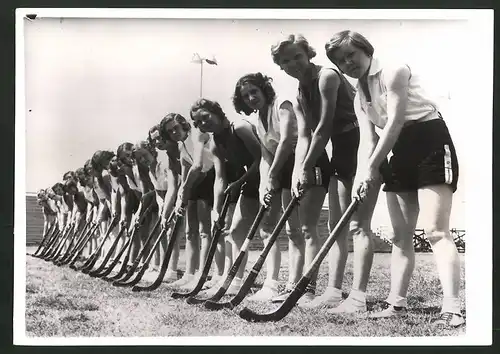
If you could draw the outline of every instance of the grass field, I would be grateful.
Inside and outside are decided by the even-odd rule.
[[[58,267],[49,262],[26,256],[26,335],[30,337],[86,337],[121,336],[125,337],[184,336],[386,336],[452,336],[465,334],[465,328],[435,331],[430,322],[439,312],[441,290],[436,274],[432,254],[419,253],[415,270],[410,287],[408,302],[410,314],[404,319],[372,321],[362,315],[336,316],[326,314],[324,310],[304,310],[296,307],[282,320],[276,323],[248,323],[236,314],[245,304],[261,312],[276,308],[276,304],[258,304],[245,301],[236,309],[212,312],[195,305],[188,305],[182,300],[175,300],[170,297],[171,291],[164,286],[151,293],[133,293],[130,288],[118,288],[100,279],[95,279],[67,267]],[[389,262],[390,254],[379,253],[375,255],[367,301],[369,311],[377,310],[388,294],[390,278]],[[326,265],[324,261],[318,281],[318,293],[322,292],[327,283]],[[350,288],[352,277],[352,266],[350,254],[344,284],[344,293]],[[465,309],[464,254],[460,254],[462,280],[460,296]],[[281,279],[286,279],[287,254],[283,252]],[[249,264],[253,264],[259,253],[253,250],[249,257]],[[259,274],[255,287],[260,286],[264,279],[264,274]],[[28,252],[32,252],[37,248],[29,247]]]

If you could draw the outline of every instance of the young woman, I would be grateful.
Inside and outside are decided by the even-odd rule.
[[[139,204],[138,199],[130,190],[124,172],[120,169],[117,157],[113,151],[100,151],[93,156],[92,161],[95,172],[110,179],[109,180],[111,189],[110,202],[111,219],[118,217],[120,221],[117,225],[111,232],[112,237],[109,240],[109,247],[114,242],[114,238],[118,235],[121,226],[128,228],[131,221],[132,215],[137,209]],[[123,234],[121,239],[118,243],[114,253],[115,256],[121,248],[124,242]]]
[[[83,193],[78,189],[78,183],[75,172],[70,171],[72,172],[65,180],[64,188],[67,194],[69,194],[72,198],[73,207],[73,211],[71,219],[71,223],[75,226],[73,232],[74,237],[68,240],[68,246],[74,244],[74,238],[83,228],[85,224],[85,218],[87,210],[88,204]]]
[[[418,74],[411,65],[404,63],[385,63],[374,57],[374,48],[366,38],[357,32],[343,31],[334,35],[325,46],[328,58],[348,75],[358,80],[358,91],[355,101],[356,114],[359,120],[366,158],[356,178],[361,184],[355,186],[358,194],[362,199],[380,177],[379,169],[389,152],[393,153],[389,163],[389,173],[383,175],[389,212],[394,232],[391,266],[391,290],[387,300],[388,308],[370,317],[377,318],[401,316],[406,314],[408,287],[415,263],[413,236],[418,216],[432,246],[444,295],[441,313],[435,324],[452,328],[464,324],[459,297],[460,269],[458,253],[449,229],[449,224],[453,194],[457,188],[458,174],[458,162],[452,138],[435,102],[428,96],[420,84]],[[382,130],[380,136],[375,133],[375,126]]]
[[[216,102],[201,98],[192,105],[190,113],[194,126],[204,133],[212,133],[215,147],[213,153],[214,163],[221,168],[215,168],[217,184],[214,188],[214,202],[212,222],[216,221],[221,210],[224,197],[229,192],[231,202],[236,204],[231,220],[226,217],[226,226],[230,226],[225,240],[226,263],[223,269],[227,272],[239,253],[247,233],[254,220],[259,208],[259,173],[258,169],[261,157],[260,144],[253,127],[247,120],[240,119],[230,123],[220,105]],[[247,258],[242,263],[227,293],[234,294],[238,292],[242,284],[242,280]],[[277,295],[277,281],[269,281],[263,285],[273,291],[266,293],[269,298]],[[279,264],[268,277],[271,279],[277,279]],[[218,289],[221,284],[217,284],[208,293],[210,294]],[[261,238],[266,239],[269,234],[261,231]],[[221,239],[221,244],[225,241]],[[274,255],[273,260],[277,259]]]
[[[291,100],[284,99],[277,96],[271,84],[272,79],[260,73],[252,73],[244,76],[238,80],[233,98],[234,107],[237,113],[243,113],[247,115],[258,113],[256,131],[261,144],[260,177],[259,197],[262,205],[266,204],[264,197],[271,192],[272,197],[268,213],[262,222],[262,232],[268,236],[274,228],[280,215],[280,209],[285,209],[291,199],[291,177],[293,170],[295,145],[297,141],[297,123]],[[281,260],[281,254],[277,241],[271,249],[267,261],[267,276],[264,287],[250,298],[256,300],[268,300],[272,297],[272,301],[283,301],[292,290],[302,274],[304,259],[304,240],[300,228],[298,210],[296,209],[286,223],[286,232],[289,238],[289,271],[288,280],[283,293],[275,297]]]
[[[108,174],[103,175],[99,168],[95,169],[95,158],[93,163],[92,158],[87,161],[84,167],[86,172],[90,177],[90,183],[96,194],[99,202],[96,221],[99,225],[99,233],[96,233],[96,237],[91,242],[93,243],[92,248],[93,249],[98,246],[105,234],[111,217],[111,182]],[[96,151],[95,155],[101,155],[103,151]]]
[[[51,229],[55,225],[57,225],[57,208],[54,201],[47,196],[47,191],[44,189],[40,189],[37,194],[37,202],[42,208],[44,219],[44,224],[42,238],[43,239]]]
[[[141,141],[136,147],[134,151],[134,157],[139,165],[143,165],[148,167],[149,176],[154,188],[156,196],[156,202],[158,206],[158,212],[152,223],[159,219],[166,223],[166,219],[174,209],[176,196],[178,189],[178,174],[173,172],[169,167],[168,156],[163,152],[159,154],[156,150],[150,139],[147,141]],[[161,242],[161,247],[157,248],[151,270],[157,276],[160,269],[161,262],[167,245],[166,238],[163,238],[163,242]],[[177,269],[173,270],[171,268],[169,274],[166,274],[166,281],[177,280]],[[157,235],[162,231],[158,228]]]
[[[148,133],[148,142],[151,147],[150,168],[150,176],[155,188],[157,195],[157,202],[163,206],[159,211],[159,215],[162,229],[166,228],[168,219],[174,209],[178,191],[179,189],[181,168],[179,159],[180,155],[176,144],[168,143],[162,139],[160,132],[160,123],[150,129]],[[164,280],[166,282],[172,282],[178,279],[177,273],[179,255],[180,251],[179,242],[177,241],[174,246]],[[157,268],[162,262],[169,240],[164,238],[161,243],[161,248],[158,249],[157,256],[155,260]]]
[[[78,187],[83,194],[88,204],[86,215],[85,219],[86,223],[90,223],[93,225],[97,224],[98,216],[99,203],[99,199],[93,187],[92,178],[86,171],[87,170],[83,167],[76,170],[75,173],[79,182]],[[92,254],[94,241],[90,241],[85,247],[86,248],[85,253],[88,257]],[[85,165],[90,166],[90,160],[88,160]]]
[[[176,205],[176,212],[185,212],[186,240],[185,252],[186,260],[186,270],[182,278],[170,285],[183,289],[192,289],[199,280],[199,274],[195,274],[197,270],[201,271],[207,257],[211,239],[210,211],[214,200],[214,181],[215,175],[210,136],[191,129],[191,125],[181,114],[171,113],[164,117],[160,124],[160,135],[165,142],[177,144],[179,151],[182,181],[179,190]],[[219,248],[215,254],[216,272],[215,278],[223,272],[223,251]]]
[[[142,226],[138,230],[139,234],[134,237],[131,254],[130,261],[135,260],[143,246],[147,248],[151,245],[146,245],[145,242],[148,237],[152,227],[156,220],[156,216],[158,208],[155,198],[154,188],[148,173],[148,168],[143,161],[135,159],[135,151],[141,148],[139,144],[135,145],[127,142],[120,145],[117,150],[117,156],[126,179],[129,186],[133,192],[140,201],[138,208],[133,217],[134,222],[151,206],[150,212],[144,217]],[[148,252],[147,249],[142,260],[144,260]]]
[[[66,192],[62,183],[58,182],[52,186],[53,195],[51,195],[56,204],[58,210],[59,228],[65,232],[70,228],[71,224],[71,214],[73,207],[73,201],[71,197]]]

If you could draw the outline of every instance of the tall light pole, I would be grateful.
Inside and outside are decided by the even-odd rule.
[[[200,99],[203,95],[203,65],[205,62],[211,65],[218,65],[217,61],[214,55],[210,60],[209,58],[201,57],[198,53],[194,53],[193,57],[191,61],[193,63],[200,64]]]

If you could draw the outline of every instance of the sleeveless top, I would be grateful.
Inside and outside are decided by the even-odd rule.
[[[72,210],[73,206],[72,199],[71,197],[65,194],[66,195],[61,196],[61,199],[56,203],[57,205],[58,203],[59,209],[63,214],[67,214],[68,213]]]
[[[131,168],[133,179],[127,174],[126,175],[127,182],[128,184],[131,189],[139,192],[142,193],[142,184],[138,167],[135,163]]]
[[[354,87],[347,80],[342,73],[332,68],[322,68],[314,74],[310,87],[299,84],[297,99],[303,113],[313,122],[317,125],[320,121],[321,109],[322,105],[321,100],[321,95],[319,87],[319,80],[321,73],[327,70],[332,70],[340,77],[341,83],[338,89],[336,105],[334,116],[330,118],[333,119],[332,132],[332,137],[343,132],[348,126],[358,122],[354,111],[354,107],[353,103],[356,91]]]
[[[167,182],[167,174],[169,169],[168,156],[166,152],[160,150],[157,155],[156,164],[154,171],[149,170],[149,175],[154,187],[155,191],[166,191],[168,185]]]
[[[256,129],[257,135],[263,146],[273,157],[275,154],[281,138],[280,124],[279,109],[283,102],[288,101],[285,99],[281,99],[276,95],[272,103],[268,105],[267,118],[267,131],[259,116],[257,120]],[[297,123],[295,119],[291,122],[293,131],[294,149],[297,142]]]
[[[368,87],[371,97],[371,102],[368,101],[358,82],[358,92],[356,96],[355,104],[356,108],[361,110],[375,126],[383,129],[387,122],[387,92],[386,79],[384,76],[384,68],[387,69],[390,65],[383,65],[377,58],[373,58],[369,70],[367,79]],[[407,65],[410,70],[410,78],[408,84],[408,90],[407,103],[405,113],[405,121],[418,120],[432,114],[438,114],[438,109],[437,105],[420,85],[420,77],[411,71],[411,68]]]
[[[181,158],[188,162],[192,165],[194,164],[193,155],[194,157],[194,147],[195,139],[198,139],[197,143],[203,143],[202,160],[202,172],[206,172],[210,170],[213,166],[213,157],[210,151],[209,146],[210,140],[211,138],[209,134],[205,133],[191,132],[187,138],[184,141],[178,142]]]
[[[74,201],[74,207],[76,207],[80,213],[84,213],[86,211],[88,202],[87,204],[85,197],[83,193],[83,192],[78,191],[73,197]]]
[[[97,178],[95,176],[93,179],[93,183],[94,189],[99,199],[100,200],[105,199],[109,199],[110,197],[110,193],[109,188],[106,182],[109,182],[110,178],[110,177],[107,171],[103,171],[102,173],[103,173],[102,179],[104,183],[104,186],[101,186]]]
[[[47,199],[49,200],[46,200],[41,203],[44,215],[56,215],[57,213],[57,208],[53,200]]]
[[[229,126],[223,130],[220,134],[214,135],[214,141],[221,154],[225,161],[238,170],[244,168],[248,168],[254,163],[254,157],[247,148],[242,139],[236,134],[233,121]],[[258,138],[255,127],[248,121],[244,119],[241,119],[242,124],[248,125],[252,130],[258,140]]]

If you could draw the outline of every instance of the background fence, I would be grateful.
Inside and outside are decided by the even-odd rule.
[[[26,241],[27,245],[38,245],[42,239],[43,225],[43,214],[41,208],[36,201],[36,196],[32,195],[26,195]],[[374,234],[374,248],[375,252],[391,252],[390,230],[386,227],[379,227]],[[414,236],[414,244],[416,252],[430,252],[431,250],[429,243],[425,238],[425,234],[423,230],[417,229]],[[460,252],[465,252],[465,230],[452,229],[451,231],[458,248]],[[319,225],[320,234],[325,238],[328,234],[328,210],[324,209],[321,214]],[[278,239],[281,250],[288,250],[288,239],[283,230]],[[263,245],[261,240],[257,237],[253,241],[249,249],[255,250],[262,249]],[[181,247],[184,247],[185,242],[185,238],[181,236]],[[351,237],[349,243],[349,250],[352,251],[353,245]]]

